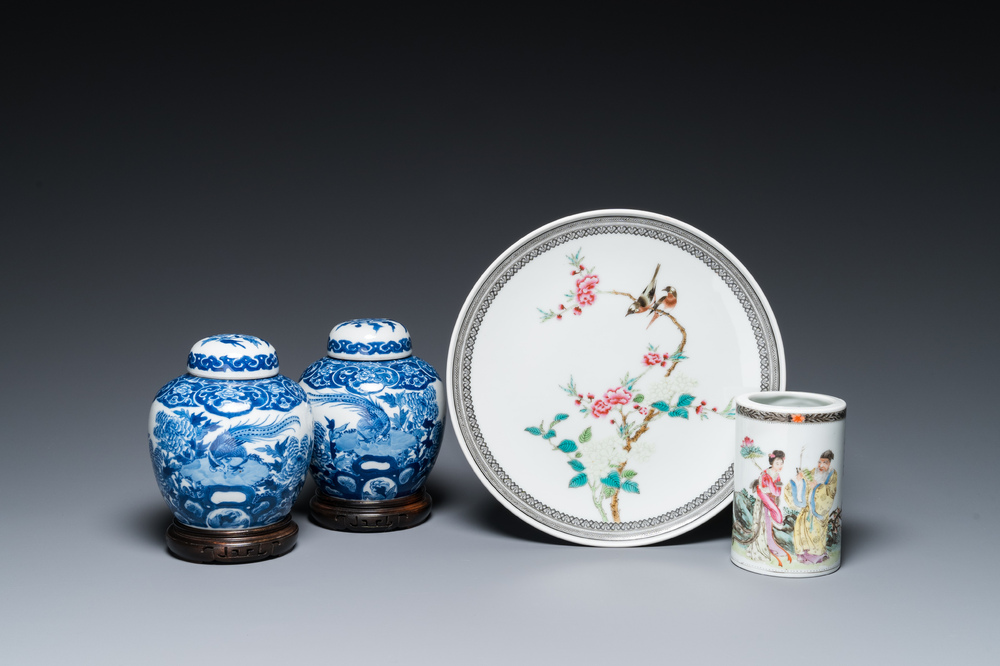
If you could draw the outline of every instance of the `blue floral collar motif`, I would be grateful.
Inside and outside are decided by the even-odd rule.
[[[155,399],[170,409],[200,407],[214,415],[232,418],[245,415],[257,409],[287,412],[305,402],[306,396],[301,387],[289,378],[282,375],[260,380],[244,381],[225,381],[182,375],[162,387]]]
[[[382,362],[347,362],[337,359],[323,358],[310,365],[302,374],[300,381],[307,386],[315,390],[331,388],[343,388],[356,395],[363,396],[378,394],[387,389],[423,390],[439,378],[433,367],[418,357],[412,356],[404,359]]]

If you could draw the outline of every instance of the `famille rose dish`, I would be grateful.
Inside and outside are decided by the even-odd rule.
[[[716,241],[689,225],[662,215],[634,210],[616,209],[581,213],[552,222],[521,239],[499,257],[480,278],[465,302],[452,336],[448,362],[450,416],[467,459],[488,490],[515,515],[547,533],[575,543],[604,546],[633,546],[666,540],[701,524],[724,508],[733,496],[734,396],[751,391],[783,390],[785,383],[784,353],[775,318],[758,285],[739,261]]]

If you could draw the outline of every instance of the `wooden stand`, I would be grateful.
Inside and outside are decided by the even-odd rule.
[[[388,500],[371,501],[338,499],[324,494],[317,490],[316,494],[310,501],[310,516],[314,522],[327,529],[342,531],[361,532],[379,532],[399,530],[416,526],[428,518],[431,512],[432,502],[430,495],[422,488],[415,493],[405,497]]]
[[[237,530],[214,530],[195,528],[181,524],[175,519],[166,532],[166,538],[168,549],[178,557],[191,562],[204,563],[231,564],[254,562],[281,556],[290,551],[297,541],[298,527],[289,515],[282,520],[266,527]]]

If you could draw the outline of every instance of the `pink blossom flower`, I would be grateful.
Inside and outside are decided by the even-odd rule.
[[[741,447],[746,447],[751,446],[755,443],[754,442],[749,436],[745,437],[742,443]]]
[[[577,279],[576,284],[578,292],[583,291],[590,291],[594,289],[599,282],[599,277],[596,275],[587,275]]]
[[[649,409],[645,407],[641,407],[640,406],[639,411],[641,415],[647,415],[649,411]]]
[[[614,405],[626,405],[630,403],[632,398],[632,394],[620,386],[614,389],[610,389],[605,393],[604,400],[608,403]]]
[[[653,352],[649,352],[644,355],[643,360],[644,364],[648,366],[653,366],[661,363],[662,359],[661,355],[657,353]]]
[[[597,399],[592,406],[592,413],[595,418],[599,418],[607,415],[610,411],[611,405],[602,399]]]
[[[578,291],[576,297],[577,302],[581,305],[585,306],[593,304],[595,300],[595,295],[593,291]]]

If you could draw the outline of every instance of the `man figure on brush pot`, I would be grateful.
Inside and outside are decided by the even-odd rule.
[[[817,465],[813,470],[799,470],[796,476],[790,480],[783,493],[786,506],[793,505],[800,510],[795,521],[793,536],[794,551],[799,562],[815,564],[828,559],[826,548],[829,520],[836,493],[838,479],[837,472],[831,469],[834,456],[832,451],[828,450],[820,455]]]

